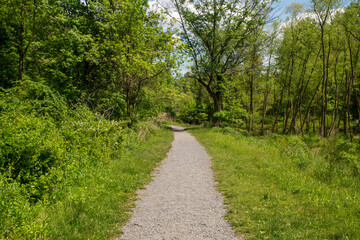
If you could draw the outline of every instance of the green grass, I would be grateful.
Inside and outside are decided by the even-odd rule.
[[[334,175],[333,179],[323,179],[324,173],[329,170],[329,163],[320,154],[316,155],[309,151],[297,137],[290,137],[286,140],[282,139],[261,139],[257,137],[246,137],[239,134],[229,133],[215,129],[194,128],[190,131],[206,149],[213,158],[213,166],[219,190],[224,194],[227,207],[227,218],[234,228],[237,234],[244,236],[248,239],[360,239],[360,210],[359,177],[348,175],[341,178]]]
[[[121,233],[120,228],[130,216],[128,212],[134,199],[136,190],[142,187],[151,180],[151,173],[157,163],[164,159],[171,145],[173,139],[173,135],[171,131],[164,129],[153,130],[149,138],[137,147],[129,151],[122,157],[117,160],[99,167],[93,171],[91,169],[87,180],[79,186],[73,188],[68,196],[63,201],[59,202],[44,214],[48,218],[46,221],[48,225],[49,233],[48,238],[55,239],[106,239],[110,237],[115,237]]]

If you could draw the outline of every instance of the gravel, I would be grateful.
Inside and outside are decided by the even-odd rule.
[[[220,240],[226,240],[243,239],[236,236],[231,227],[224,219],[225,211],[222,195],[215,188],[215,184],[211,167],[210,157],[199,143],[188,133],[181,127],[171,126],[174,130],[175,138],[167,157],[155,172],[153,181],[143,190],[138,190],[138,199],[133,214],[123,229],[124,234],[118,239],[139,240],[173,240],[177,239],[188,240],[201,240],[205,239]]]

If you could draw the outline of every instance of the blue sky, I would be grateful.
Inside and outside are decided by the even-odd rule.
[[[312,0],[280,0],[276,5],[278,5],[278,8],[276,13],[274,14],[278,15],[282,15],[279,17],[283,20],[287,19],[286,18],[286,14],[284,13],[287,6],[292,5],[290,4],[294,2],[303,4],[305,9],[307,9],[311,1]]]
[[[280,1],[280,4],[286,6],[287,6],[294,2],[299,3],[301,3],[305,5],[310,3],[310,1],[308,0],[284,0]]]
[[[274,6],[278,6],[277,7],[274,12],[273,10],[274,15],[278,16],[282,19],[280,20],[286,20],[285,10],[287,6],[294,2],[303,4],[305,8],[306,9],[307,9],[311,1],[312,0],[279,0],[279,2],[274,4]],[[170,0],[149,0],[150,4],[153,3],[155,3],[159,1],[164,6],[168,6],[173,5],[168,3],[172,1]]]
[[[312,1],[310,0],[279,0],[279,2],[277,4],[279,7],[277,14],[277,15],[281,14],[280,18],[283,20],[287,19],[286,18],[286,14],[285,16],[284,12],[287,6],[294,2],[303,4],[304,6],[304,10],[308,10],[310,6]],[[350,4],[351,0],[342,0],[342,2],[341,6],[344,7],[348,6]]]

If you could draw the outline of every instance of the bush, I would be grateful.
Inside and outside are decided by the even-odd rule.
[[[226,127],[227,126],[239,127],[243,125],[244,123],[244,121],[247,117],[247,111],[241,108],[235,108],[237,109],[224,110],[214,113],[213,117],[214,121],[220,124],[220,126]]]
[[[121,123],[102,119],[100,115],[94,113],[85,106],[79,105],[69,109],[61,97],[55,92],[40,83],[26,82],[21,86],[0,94],[0,182],[1,186],[0,195],[0,236],[9,239],[34,239],[43,238],[45,222],[41,218],[41,213],[46,205],[52,204],[66,197],[73,186],[77,186],[96,172],[95,168],[106,164],[112,159],[116,159],[120,157],[125,147],[139,143],[137,133],[132,130],[124,131]]]
[[[335,167],[333,170],[341,171],[341,174],[346,174],[356,176],[358,176],[360,172],[360,158],[359,154],[360,150],[360,144],[356,142],[352,142],[348,139],[342,138],[330,139],[326,142],[324,142],[323,149],[323,154],[325,155],[325,159],[332,165]]]
[[[62,121],[66,116],[68,109],[67,105],[64,99],[58,92],[54,91],[47,86],[41,83],[25,80],[17,87],[10,89],[6,92],[0,95],[0,113],[3,112],[3,114],[12,112],[33,113],[37,117],[43,116],[44,117],[49,117],[57,121]]]
[[[311,156],[310,150],[303,140],[297,136],[291,136],[284,138],[284,140],[283,141],[279,141],[281,145],[279,146],[282,151],[288,156],[290,160],[294,162],[298,168],[303,169],[307,168],[311,163],[312,159],[312,154]]]
[[[9,181],[4,175],[0,174],[0,237],[3,239],[41,239],[44,227],[45,227],[44,219],[39,218],[39,213],[41,210],[42,204],[34,204],[28,201],[28,194],[21,185],[21,184],[15,181]]]
[[[237,135],[239,136],[239,132],[233,128],[229,127],[222,127],[224,128],[217,127],[213,127],[213,131],[215,132],[219,132],[224,134],[228,134]]]
[[[176,117],[176,112],[172,109],[174,108],[167,106],[169,107],[165,107],[165,111],[168,116],[172,119],[175,119]]]
[[[51,185],[56,175],[56,168],[63,164],[65,159],[66,144],[61,133],[57,127],[58,121],[65,119],[65,115],[67,111],[66,104],[60,96],[42,84],[25,81],[21,86],[10,90],[0,96],[0,136],[2,140],[0,143],[0,173],[14,181],[20,183],[22,187],[26,189],[32,201],[36,201],[51,193],[52,189]]]
[[[11,179],[20,183],[28,190],[32,199],[36,201],[51,191],[51,183],[54,173],[54,169],[62,164],[64,160],[65,147],[65,143],[63,139],[53,122],[44,120],[44,119],[35,117],[31,114],[25,114],[18,113],[15,115],[0,115],[0,135],[2,140],[0,144],[0,171],[4,174],[8,174]]]
[[[208,109],[206,109],[206,106],[202,104],[194,107],[188,106],[180,115],[180,119],[185,122],[187,123],[194,124],[199,124],[203,122],[208,120]]]

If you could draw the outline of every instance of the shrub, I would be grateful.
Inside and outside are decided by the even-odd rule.
[[[92,174],[90,169],[106,163],[112,159],[120,157],[122,150],[126,145],[135,144],[136,134],[125,133],[122,129],[121,123],[102,119],[100,115],[94,113],[85,106],[79,105],[70,111],[59,95],[40,83],[25,82],[22,86],[0,94],[0,182],[1,186],[0,195],[0,208],[1,214],[0,229],[0,236],[11,239],[31,239],[42,238],[44,222],[35,220],[41,215],[42,207],[60,200],[67,196],[72,186],[77,185]]]
[[[11,179],[23,185],[28,191],[33,201],[36,201],[51,193],[51,183],[53,179],[54,170],[63,163],[65,155],[65,143],[59,131],[52,120],[47,120],[43,117],[36,117],[34,113],[26,114],[15,111],[0,115],[0,137],[2,140],[0,143],[0,172],[7,175]]]
[[[51,89],[46,85],[39,82],[34,82],[29,80],[25,80],[17,87],[10,89],[6,95],[6,99],[1,105],[0,110],[13,110],[17,111],[21,110],[29,113],[32,112],[37,116],[41,116],[50,117],[57,121],[64,120],[68,109],[67,105],[64,99],[58,92]]]
[[[303,140],[297,136],[289,136],[291,137],[287,137],[285,142],[283,142],[284,144],[282,147],[282,149],[296,165],[298,167],[301,169],[305,169],[307,166],[311,164],[312,157],[309,149]]]
[[[214,121],[220,124],[220,126],[226,127],[227,126],[241,127],[244,123],[244,121],[247,117],[247,111],[241,108],[234,108],[229,110],[224,110],[214,113],[213,117]]]
[[[167,106],[169,107],[165,107],[165,111],[170,118],[175,119],[176,117],[176,112],[172,109],[174,108]]]
[[[328,162],[336,167],[338,172],[340,170],[344,174],[350,174],[354,176],[358,176],[360,172],[360,158],[359,153],[360,149],[360,145],[356,142],[352,142],[348,139],[342,138],[335,139],[331,139],[327,142],[324,143],[323,150],[323,155],[324,153]]]
[[[194,107],[188,106],[180,115],[180,119],[185,122],[192,124],[199,124],[207,120],[208,120],[208,110],[205,105],[201,104],[203,105],[198,105]]]

